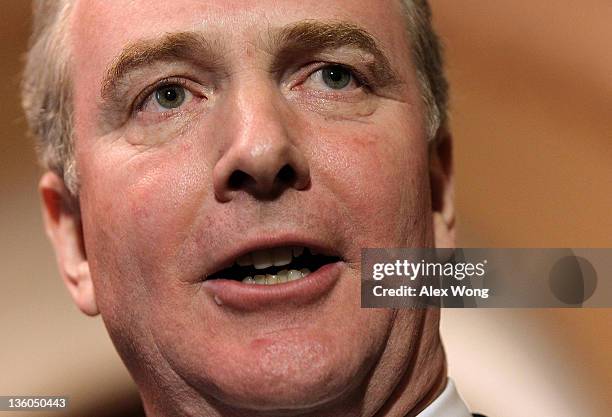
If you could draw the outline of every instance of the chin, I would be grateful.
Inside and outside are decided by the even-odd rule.
[[[374,323],[354,320],[354,327],[340,330],[332,326],[303,328],[272,333],[230,342],[226,340],[208,347],[208,352],[201,352],[199,370],[192,368],[174,369],[183,375],[184,379],[203,396],[211,399],[217,407],[232,409],[272,412],[277,412],[301,410],[306,412],[319,408],[329,408],[333,403],[355,394],[378,358],[382,333],[359,339],[352,336],[360,329],[374,328]],[[353,318],[370,319],[377,315],[359,315]],[[384,329],[385,325],[375,328]]]
[[[334,341],[329,339],[325,334],[295,334],[272,338],[258,338],[247,343],[248,348],[241,347],[233,350],[231,358],[225,357],[222,366],[214,366],[215,374],[208,374],[207,381],[201,387],[204,393],[212,394],[222,404],[232,408],[259,410],[263,411],[309,409],[331,402],[344,395],[361,372],[363,365],[358,359],[353,357]]]

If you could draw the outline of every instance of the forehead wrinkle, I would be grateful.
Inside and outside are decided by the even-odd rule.
[[[131,72],[148,65],[162,61],[174,61],[178,60],[195,61],[210,68],[218,66],[222,55],[218,42],[212,42],[201,33],[185,31],[168,33],[159,38],[137,40],[127,45],[109,67],[106,72],[102,82],[101,95],[103,99],[109,99],[119,83]]]

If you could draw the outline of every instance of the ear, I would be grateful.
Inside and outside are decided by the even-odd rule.
[[[39,191],[42,201],[43,214],[46,232],[54,248],[61,276],[73,299],[81,311],[88,315],[96,316],[99,312],[95,298],[93,285],[83,242],[83,235],[79,209],[77,199],[68,191],[63,180],[56,174],[52,172],[46,172],[42,177],[39,183]]]
[[[433,222],[435,241],[435,246],[441,248],[451,248],[455,246],[455,224],[454,191],[452,151],[452,137],[447,128],[441,128],[435,141],[430,144],[429,154],[430,164],[430,174],[432,201]]]

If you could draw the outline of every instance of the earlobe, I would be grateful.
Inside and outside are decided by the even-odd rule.
[[[88,315],[94,316],[99,313],[95,297],[93,284],[84,247],[80,213],[76,199],[67,189],[63,180],[56,174],[52,172],[46,172],[42,177],[39,183],[39,191],[41,196],[44,221],[47,234],[54,248],[61,276],[73,299],[81,311]]]
[[[430,175],[432,200],[433,223],[435,242],[435,246],[442,248],[455,247],[455,218],[454,195],[453,167],[452,148],[452,137],[447,129],[441,129],[435,142],[430,145]]]
[[[94,291],[93,282],[90,273],[88,261],[83,261],[77,268],[77,273],[75,279],[76,285],[70,288],[73,299],[82,312],[88,315],[93,316],[99,314]]]

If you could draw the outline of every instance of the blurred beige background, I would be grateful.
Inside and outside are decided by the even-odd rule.
[[[460,233],[459,245],[481,247],[612,247],[612,4],[610,0],[555,1],[517,0],[431,0],[438,28],[447,46],[448,72],[452,88],[452,125],[455,137],[456,191]],[[4,132],[0,145],[0,256],[4,265],[0,277],[0,395],[69,395],[72,402],[70,416],[108,416],[113,406],[127,414],[134,403],[134,389],[106,334],[101,320],[84,318],[73,305],[58,276],[53,255],[42,229],[36,186],[39,173],[30,141],[24,137],[25,126],[18,99],[19,74],[29,28],[29,5],[25,2],[1,1],[0,50],[0,121]],[[612,310],[498,310],[444,311],[442,329],[449,358],[451,375],[472,408],[493,417],[535,416],[548,417],[607,417],[612,409]]]

